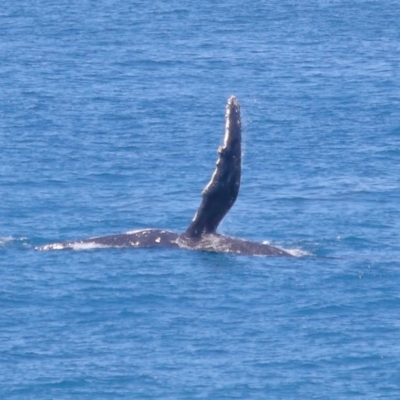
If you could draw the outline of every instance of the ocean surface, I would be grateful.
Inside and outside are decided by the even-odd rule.
[[[0,12],[0,399],[400,399],[400,17],[398,1],[282,0],[243,2],[232,0],[218,2],[86,0],[3,1]],[[220,233],[270,243],[296,253],[296,258],[255,257],[171,249],[96,249],[84,251],[35,251],[37,245],[152,227],[184,232],[200,203],[202,190],[211,177],[224,131],[225,102],[234,93],[241,103],[243,127],[243,169],[240,195],[219,229]]]

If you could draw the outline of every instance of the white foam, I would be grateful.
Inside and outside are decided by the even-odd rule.
[[[269,241],[265,240],[261,243],[264,244],[269,245],[277,248],[295,257],[311,256],[312,254],[304,250],[297,248],[290,249],[282,247],[283,246],[271,245],[271,243]]]
[[[90,250],[95,249],[108,248],[112,246],[110,246],[92,242],[87,242],[83,243],[75,242],[76,243],[71,243],[69,244],[71,249],[74,250],[80,251],[81,250]]]
[[[5,247],[10,245],[14,245],[26,247],[31,247],[31,246],[28,242],[28,238],[26,237],[21,237],[5,236],[1,237],[0,235],[0,247]]]
[[[296,257],[312,256],[312,253],[309,252],[298,248],[288,249],[280,247],[277,247],[283,250],[293,256]]]
[[[12,236],[8,236],[6,237],[0,237],[0,246],[4,245],[14,240],[15,240]]]
[[[40,251],[55,250],[60,250],[65,249],[65,245],[64,245],[61,243],[55,243],[57,244],[52,244],[41,246],[39,246],[35,247],[35,249]]]
[[[63,243],[55,243],[37,247],[34,249],[42,251],[55,250],[64,250],[66,249],[79,251],[84,250],[89,250],[103,248],[107,248],[111,246],[109,246],[100,244],[92,242],[67,242]]]

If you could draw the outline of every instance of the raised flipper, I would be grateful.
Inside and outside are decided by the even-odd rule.
[[[206,233],[214,233],[219,224],[235,202],[239,192],[241,175],[241,126],[240,107],[236,97],[231,96],[228,101],[226,108],[226,121],[224,142],[222,146],[218,148],[219,157],[216,163],[216,168],[209,182],[202,193],[203,198],[200,206],[191,223],[183,236],[195,239],[199,238]]]

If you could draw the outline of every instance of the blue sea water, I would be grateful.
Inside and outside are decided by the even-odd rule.
[[[0,398],[7,399],[395,399],[400,397],[400,219],[398,211],[400,200],[400,18],[397,1],[335,0],[238,2],[126,1],[4,0],[0,12]],[[232,93],[238,97],[242,108],[244,149],[242,184],[238,200],[219,228],[222,233],[275,244],[304,256],[293,258],[249,257],[169,249],[35,252],[35,245],[152,227],[184,231],[200,203],[201,191],[210,178],[223,136],[225,103]]]

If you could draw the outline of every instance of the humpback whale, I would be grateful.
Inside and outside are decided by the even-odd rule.
[[[281,249],[267,244],[254,242],[243,239],[222,235],[216,232],[218,226],[235,202],[239,192],[241,177],[241,119],[239,102],[235,96],[231,96],[228,100],[226,107],[226,114],[225,133],[223,143],[218,150],[218,160],[210,181],[203,190],[201,203],[190,224],[184,233],[177,233],[159,229],[144,229],[113,235],[49,244],[35,248],[41,250],[81,249],[97,247],[117,247],[122,248],[131,247],[135,248],[168,247],[248,255],[283,256],[293,256],[289,253]]]

